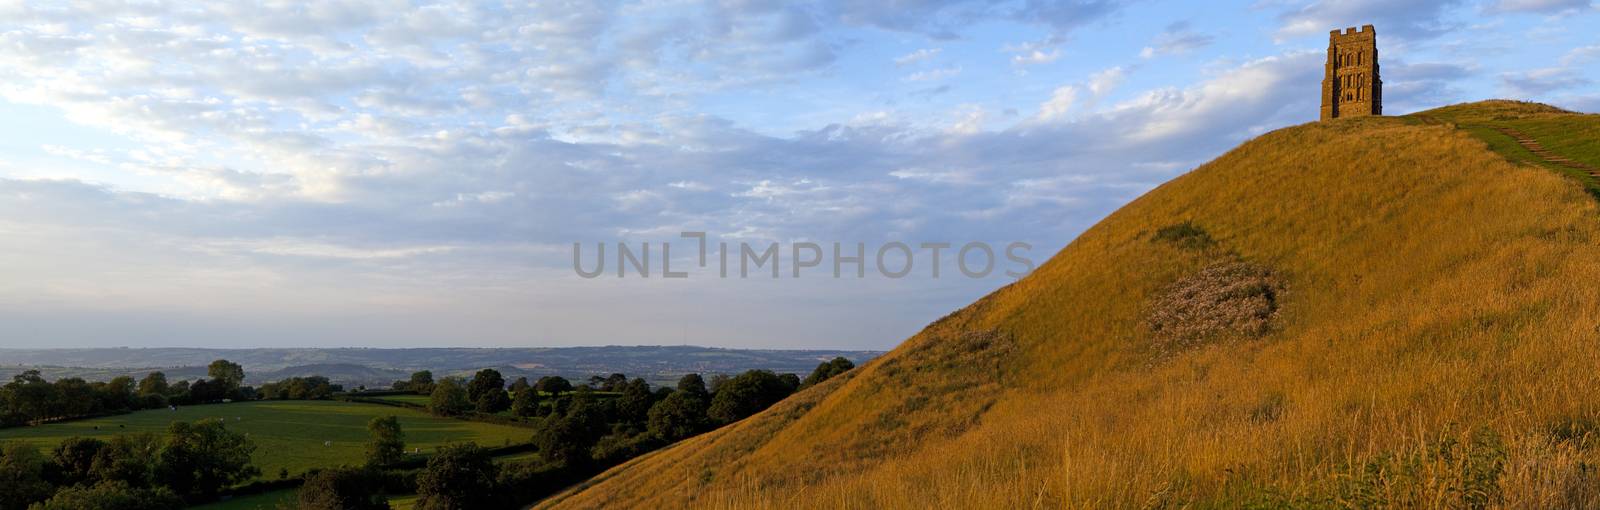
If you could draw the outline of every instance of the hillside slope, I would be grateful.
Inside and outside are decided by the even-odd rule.
[[[1600,409],[1600,210],[1578,182],[1548,169],[1510,162],[1464,130],[1397,117],[1306,124],[1266,134],[1146,194],[1087,231],[1033,274],[941,319],[887,355],[752,418],[627,463],[541,505],[553,508],[851,508],[1264,507],[1438,506],[1593,507],[1600,505],[1599,451]]]

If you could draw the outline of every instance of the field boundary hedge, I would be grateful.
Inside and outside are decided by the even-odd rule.
[[[520,419],[473,412],[450,418],[469,421],[531,429],[536,428],[534,424]],[[402,402],[377,398],[372,398],[364,396],[347,396],[334,397],[337,400],[354,403],[360,403],[380,405],[423,411],[427,412],[427,406],[408,402]]]

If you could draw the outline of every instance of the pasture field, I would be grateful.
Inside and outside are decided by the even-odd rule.
[[[296,500],[298,489],[286,489],[247,496],[243,496],[224,501],[192,507],[193,510],[276,510],[280,508],[292,508]]]
[[[0,430],[0,441],[19,440],[38,445],[42,450],[53,448],[64,439],[76,436],[106,439],[118,434],[144,432],[163,433],[171,422],[225,419],[230,429],[248,434],[258,447],[253,460],[265,479],[276,479],[282,469],[295,476],[310,469],[362,464],[369,435],[365,427],[372,418],[390,415],[398,416],[406,436],[407,448],[419,448],[424,455],[450,443],[472,442],[489,447],[528,442],[531,430],[510,426],[434,417],[415,410],[370,404],[328,401],[259,401],[215,405],[180,407],[175,410],[151,410],[103,418]]]
[[[193,507],[190,510],[277,510],[281,508],[292,508],[296,500],[297,488],[242,497],[215,503]],[[418,496],[412,495],[396,496],[390,498],[390,505],[393,510],[411,510],[415,505]]]
[[[424,406],[429,405],[430,396],[426,395],[418,395],[413,394],[409,395],[393,395],[377,397],[369,397],[380,400]]]

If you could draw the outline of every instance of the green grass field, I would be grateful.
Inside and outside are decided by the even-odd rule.
[[[298,490],[284,490],[237,498],[226,501],[193,507],[192,510],[277,510],[281,508],[293,508]],[[390,502],[392,510],[411,510],[415,505],[418,496],[412,495],[391,497]]]
[[[491,447],[526,442],[531,437],[531,430],[515,427],[433,417],[417,411],[380,405],[328,401],[262,401],[217,405],[181,407],[175,411],[154,410],[98,419],[0,430],[0,440],[23,440],[47,449],[72,436],[108,438],[121,433],[163,432],[171,422],[222,418],[226,420],[230,429],[248,434],[258,447],[254,457],[255,465],[261,469],[263,478],[276,478],[282,468],[295,475],[312,468],[328,468],[362,463],[368,434],[365,427],[373,417],[397,415],[406,434],[408,448],[420,448],[423,455],[449,443],[472,442]]]
[[[290,489],[234,498],[226,501],[191,507],[196,510],[276,510],[280,508],[293,508],[298,489]]]
[[[299,489],[288,489],[241,497],[215,503],[193,507],[193,510],[273,510],[293,507]],[[393,510],[409,510],[413,508],[417,499],[416,495],[391,496],[390,502]],[[538,458],[537,452],[526,452],[494,458],[497,463],[528,461]]]
[[[389,395],[391,396],[371,397],[375,399],[424,406],[429,405],[430,396],[426,395]]]
[[[1591,195],[1600,198],[1600,182],[1585,172],[1564,166],[1548,163],[1522,146],[1514,139],[1495,128],[1511,128],[1531,137],[1552,153],[1594,167],[1600,167],[1600,116],[1576,114],[1541,104],[1499,100],[1463,105],[1455,105],[1417,113],[1407,116],[1420,121],[1429,120],[1448,122],[1486,143],[1491,150],[1515,162],[1535,165],[1563,174],[1580,182]]]

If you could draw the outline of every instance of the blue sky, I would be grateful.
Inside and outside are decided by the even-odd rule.
[[[224,3],[0,2],[0,210],[0,338],[4,346],[513,346],[686,343],[746,347],[890,348],[923,325],[1011,280],[997,273],[986,278],[941,278],[755,278],[579,278],[571,268],[573,242],[675,243],[675,262],[692,253],[676,234],[694,230],[733,243],[1027,242],[1040,263],[1094,222],[1145,191],[1265,131],[1314,120],[1328,30],[1371,23],[1379,32],[1387,113],[1400,114],[1457,102],[1502,97],[1535,100],[1585,112],[1600,112],[1600,11],[1588,0],[1241,2],[911,0],[888,2],[565,2],[426,4],[393,1]]]

